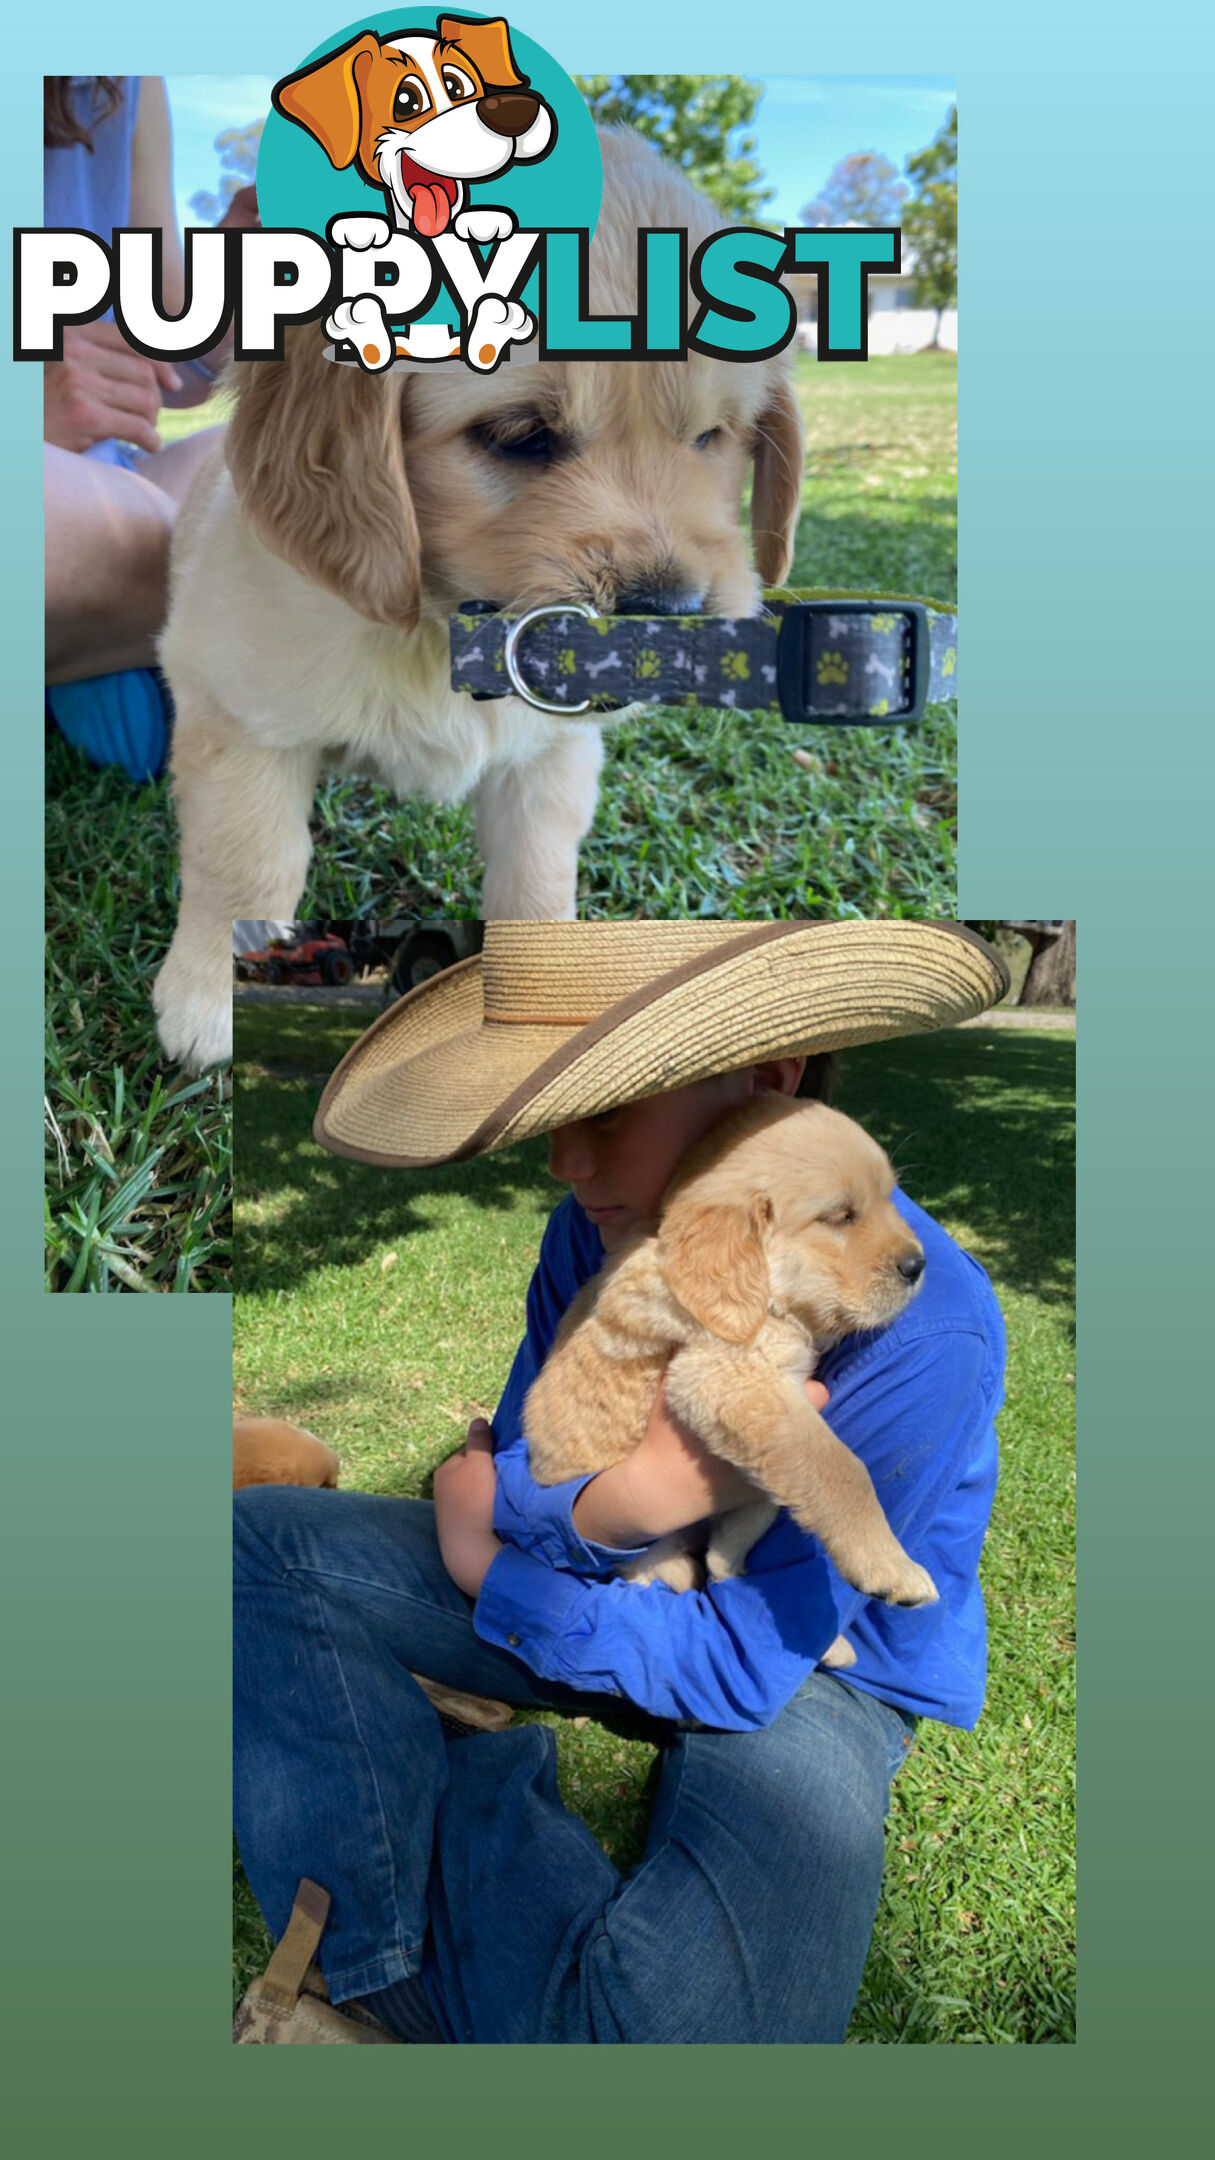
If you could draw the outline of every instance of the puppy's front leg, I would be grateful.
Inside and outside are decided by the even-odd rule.
[[[213,703],[183,697],[178,706],[172,762],[173,783],[181,834],[181,906],[173,941],[152,993],[165,1055],[196,1072],[231,1058],[232,919],[292,916],[303,887],[311,848],[308,821],[319,761],[313,748],[275,749],[259,745]]]
[[[477,835],[485,866],[482,894],[483,919],[571,919],[576,911],[578,845],[593,819],[603,752],[599,729],[574,725],[527,763],[494,765],[480,783],[475,796]]]
[[[758,1487],[790,1512],[801,1527],[819,1538],[844,1579],[870,1596],[908,1607],[936,1601],[938,1593],[929,1573],[908,1557],[891,1530],[866,1468],[809,1404],[798,1381],[775,1374],[765,1357],[713,1342],[686,1348],[673,1359],[667,1381],[667,1402],[676,1416],[685,1419],[709,1449],[744,1471]]]

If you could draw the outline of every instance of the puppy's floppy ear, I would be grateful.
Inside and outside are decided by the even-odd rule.
[[[770,397],[754,425],[753,450],[755,463],[752,508],[752,529],[757,568],[764,586],[780,586],[786,579],[792,559],[796,527],[801,501],[805,441],[800,410],[789,376],[782,371],[773,376]]]
[[[302,127],[318,141],[336,170],[344,170],[354,162],[361,134],[361,98],[372,59],[380,56],[380,41],[369,32],[274,87],[271,99],[278,113]]]
[[[439,39],[457,45],[472,63],[486,86],[496,88],[525,85],[528,80],[519,73],[510,48],[507,21],[501,18],[478,22],[449,17],[440,17],[437,26]]]
[[[237,400],[226,438],[226,457],[248,522],[272,551],[374,621],[415,628],[420,600],[420,543],[405,472],[401,420],[402,381],[394,372],[370,377],[361,368],[326,361],[321,326],[310,322],[286,331],[285,360],[237,362],[231,372]]]
[[[767,1312],[769,1284],[763,1235],[772,1218],[771,1202],[762,1194],[741,1205],[709,1205],[676,1196],[664,1213],[659,1239],[659,1252],[669,1287],[688,1313],[712,1334],[725,1341],[742,1344],[755,1339]]]

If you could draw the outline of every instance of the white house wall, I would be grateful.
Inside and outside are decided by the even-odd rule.
[[[927,309],[882,308],[871,308],[868,327],[868,349],[871,357],[914,353],[931,344],[936,320],[935,310]],[[958,347],[957,310],[945,310],[941,320],[938,342],[942,348],[956,352]],[[817,325],[804,320],[797,331],[797,344],[806,350],[813,351],[817,349]]]

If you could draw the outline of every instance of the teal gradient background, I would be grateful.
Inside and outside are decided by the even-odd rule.
[[[784,0],[759,9],[628,0],[601,12],[534,0],[523,26],[570,71],[958,72],[963,131],[962,604],[966,640],[961,913],[1080,917],[1082,993],[1082,1996],[1079,2046],[1062,2052],[1008,2050],[986,2067],[956,2054],[805,2057],[800,2050],[699,2050],[693,2065],[634,2049],[624,2073],[564,2051],[509,2051],[457,2065],[430,2049],[395,2073],[307,2051],[281,2070],[230,2048],[227,2023],[227,1557],[225,1532],[229,1317],[224,1300],[120,1300],[112,1307],[41,1296],[37,1249],[41,739],[39,374],[29,365],[4,370],[6,513],[0,533],[6,665],[4,1195],[6,1719],[4,2033],[11,2062],[4,2112],[23,2156],[108,2147],[141,2154],[385,2149],[611,2150],[675,2136],[708,2152],[788,2136],[1061,2150],[1081,2127],[1177,2145],[1200,2121],[1209,1961],[1201,1889],[1209,1874],[1209,1411],[1197,1369],[1208,1326],[1211,698],[1192,656],[1209,608],[1211,286],[1203,226],[1209,185],[1209,8],[891,3],[831,12]],[[40,223],[39,77],[45,72],[281,70],[336,29],[327,10],[215,0],[203,16],[117,0],[109,12],[63,0],[8,26],[2,196],[13,223]]]

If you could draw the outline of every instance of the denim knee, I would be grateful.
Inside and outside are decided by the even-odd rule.
[[[233,1494],[233,1574],[236,1585],[281,1578],[299,1561],[303,1547],[312,1541],[309,1527],[316,1518],[316,1501],[328,1502],[332,1495],[310,1488],[265,1485],[242,1488]]]

